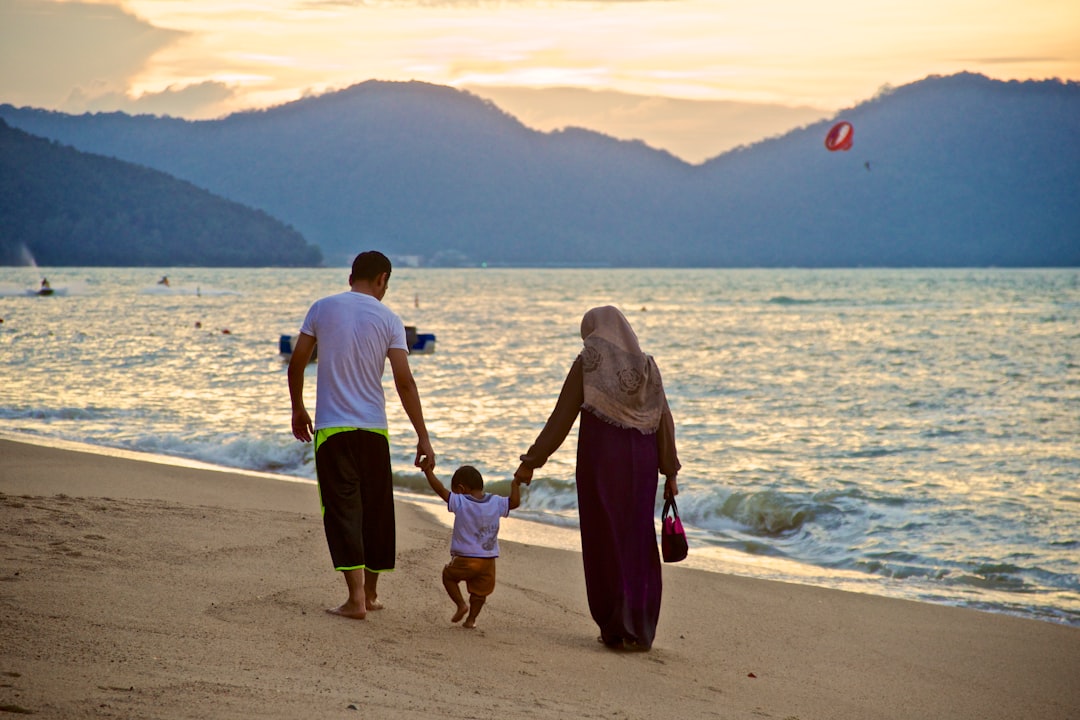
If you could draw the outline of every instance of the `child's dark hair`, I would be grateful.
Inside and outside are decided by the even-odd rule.
[[[451,483],[451,488],[459,483],[471,491],[476,491],[483,490],[483,479],[481,473],[474,467],[469,465],[465,465],[458,468],[453,475]]]

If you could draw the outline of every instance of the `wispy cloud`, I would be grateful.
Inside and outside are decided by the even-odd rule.
[[[147,92],[132,98],[125,92],[77,88],[64,102],[61,109],[71,113],[117,111],[137,114],[169,115],[176,117],[201,117],[208,114],[215,114],[214,110],[233,96],[236,92],[224,83],[215,81],[208,81],[182,87],[171,86],[160,92]]]
[[[1038,56],[998,56],[996,57],[966,58],[959,59],[959,62],[968,63],[974,63],[982,65],[1003,65],[1026,64],[1048,64],[1064,62],[1068,59],[1060,57]]]
[[[0,0],[0,101],[34,105],[133,108],[203,117],[294,100],[307,92],[341,88],[370,79],[426,82],[461,87],[574,87],[672,99],[828,109],[850,106],[871,97],[878,87],[964,71],[981,72],[999,79],[1080,78],[1080,5],[1074,0],[909,0],[898,2],[835,0],[825,6],[798,0],[265,0]],[[638,127],[646,125],[644,107],[581,118],[614,128],[632,114]]]
[[[56,106],[69,96],[73,88],[103,88],[122,92],[155,53],[184,37],[184,32],[156,27],[116,6],[76,2],[44,2],[40,0],[0,0],[0,89],[4,101],[19,104]]]
[[[332,0],[301,0],[295,4],[300,8],[392,8],[461,7],[493,10],[517,7],[537,7],[543,4],[550,5],[551,3],[542,3],[538,0]],[[609,5],[632,5],[650,3],[676,4],[686,0],[555,0],[559,4],[582,4],[587,3]]]

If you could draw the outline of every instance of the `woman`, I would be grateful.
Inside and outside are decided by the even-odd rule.
[[[680,467],[675,445],[674,425],[654,358],[642,352],[636,335],[623,314],[613,306],[592,308],[583,317],[581,327],[584,348],[571,367],[553,412],[514,476],[526,484],[561,444],[580,413],[576,476],[584,568],[590,611],[601,632],[600,640],[612,649],[648,650],[653,642],[661,601],[661,570],[654,523],[658,472],[666,477],[664,498],[678,493],[676,477]]]

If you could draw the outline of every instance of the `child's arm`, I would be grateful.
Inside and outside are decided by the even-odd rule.
[[[441,497],[444,502],[448,502],[450,497],[450,492],[440,481],[435,475],[433,471],[433,463],[423,463],[422,468],[431,488]]]
[[[520,506],[520,487],[521,481],[515,477],[512,481],[511,486],[511,491],[509,497],[509,509],[512,510]]]

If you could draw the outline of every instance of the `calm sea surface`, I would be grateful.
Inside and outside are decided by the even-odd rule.
[[[579,317],[592,305],[621,306],[660,366],[675,419],[681,460],[679,505],[693,544],[690,564],[715,570],[1017,614],[1080,626],[1080,281],[1079,270],[617,270],[398,269],[384,301],[409,324],[437,335],[436,353],[411,358],[442,473],[471,462],[499,492],[547,417],[579,347]],[[284,362],[278,355],[278,336],[295,333],[313,299],[346,289],[347,269],[292,270],[0,268],[0,431],[48,441],[65,440],[313,479],[311,448],[291,438]],[[519,516],[537,520],[555,536],[577,523],[573,485],[576,430],[528,490]],[[386,374],[397,484],[427,498],[426,484],[411,466],[414,437]],[[31,294],[43,274],[58,291],[50,298]],[[314,405],[315,370],[308,375],[308,405]],[[172,287],[155,284],[166,271]]]

